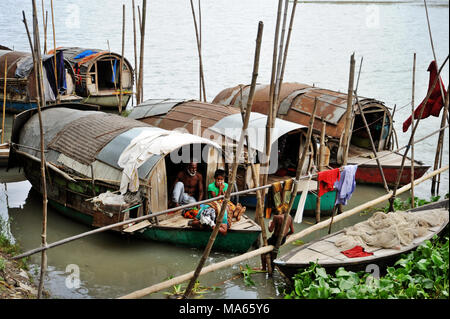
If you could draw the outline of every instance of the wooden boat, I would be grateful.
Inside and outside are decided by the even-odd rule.
[[[75,76],[75,90],[78,96],[83,97],[83,103],[98,105],[106,109],[117,109],[119,104],[120,86],[120,82],[122,85],[123,95],[122,108],[125,108],[132,96],[134,79],[132,66],[126,58],[123,59],[122,79],[120,76],[120,61],[122,56],[116,53],[104,50],[96,49],[89,49],[77,47],[62,47],[55,49],[59,52],[63,52],[65,57],[69,62]]]
[[[445,223],[429,228],[426,234],[420,237],[416,237],[409,246],[404,246],[400,249],[386,249],[378,247],[374,247],[365,251],[374,253],[373,255],[363,257],[349,258],[341,253],[340,249],[336,247],[334,243],[344,234],[344,230],[339,231],[323,237],[301,246],[293,249],[284,255],[274,260],[274,263],[285,276],[290,279],[297,273],[299,269],[307,268],[311,262],[317,262],[320,266],[325,268],[328,273],[334,273],[339,267],[343,267],[347,270],[360,271],[364,271],[369,264],[376,264],[382,272],[387,266],[392,265],[399,259],[401,255],[412,251],[425,241],[440,233],[448,224],[448,217]],[[410,210],[410,213],[421,211],[429,211],[435,209],[442,209],[448,212],[449,208],[449,199],[426,205]]]
[[[237,108],[192,100],[158,99],[150,99],[140,104],[132,110],[128,117],[168,130],[182,130],[217,142],[222,148],[226,155],[230,154],[227,160],[232,160],[232,154],[240,136],[242,125],[241,112]],[[295,175],[298,157],[299,141],[305,144],[307,127],[277,118],[272,136],[272,153],[268,179],[268,183],[285,180]],[[257,154],[257,159],[264,158],[265,138],[265,128],[267,116],[253,111],[249,123],[248,135],[250,140],[251,150]],[[236,189],[240,191],[254,187],[250,165],[246,162],[242,161],[238,169]],[[316,196],[317,184],[313,181],[310,185],[305,212],[314,212],[316,205]],[[332,191],[323,196],[321,203],[321,211],[326,214],[332,211],[335,198],[335,191]],[[239,196],[239,202],[248,207],[252,208],[256,207],[256,194],[254,192]],[[316,150],[316,145],[310,142],[310,151],[312,155],[308,156],[303,170],[305,174],[313,166]],[[301,190],[297,195],[292,210],[296,210],[301,194]],[[260,161],[254,164],[259,173],[260,167]],[[248,158],[248,150],[244,157]]]
[[[317,109],[314,123],[315,135],[320,136],[323,118],[326,124],[327,147],[330,151],[330,166],[338,167],[342,164],[343,146],[343,138],[345,127],[345,117],[347,106],[347,94],[298,83],[283,83],[280,92],[280,103],[277,117],[304,125],[308,125],[313,108],[315,98],[317,98]],[[383,102],[370,98],[358,97],[360,105],[369,126],[376,150],[382,154],[378,155],[388,185],[395,185],[402,159],[399,154],[392,152],[396,135],[390,110]],[[356,101],[353,106],[353,113],[351,127],[351,136],[347,164],[359,164],[356,179],[358,183],[375,184],[382,184],[382,179],[375,160],[366,164],[373,154],[369,138]],[[237,107],[241,102],[245,104],[248,98],[250,85],[233,87],[224,89],[214,98],[212,103]],[[260,85],[256,86],[252,110],[266,114],[269,106],[269,85]],[[405,164],[400,185],[409,184],[411,173],[411,163],[409,159]],[[430,167],[416,160],[414,164],[415,178],[421,177]]]
[[[6,80],[7,84],[6,93],[6,111],[10,113],[18,113],[33,108],[37,107],[37,92],[35,74],[33,66],[33,61],[31,53],[8,50],[0,50],[0,84],[1,88],[0,93],[0,100],[3,101],[4,74],[5,60],[7,63],[7,75]],[[53,55],[43,55],[44,79],[43,77],[45,96],[47,104],[55,104],[58,92],[60,93],[60,100],[65,103],[70,102],[78,102],[82,99],[75,95],[75,78],[72,69],[62,53],[56,54],[57,66],[57,72],[58,84],[55,80],[54,63]]]
[[[158,215],[134,225],[131,219],[145,215],[167,210],[169,198],[168,194],[174,177],[183,166],[183,162],[175,161],[178,157],[182,159],[186,151],[188,162],[196,148],[200,151],[198,170],[205,178],[205,186],[212,182],[207,172],[216,170],[221,154],[219,146],[213,142],[194,135],[164,130],[138,121],[109,113],[85,110],[86,105],[66,105],[62,104],[43,108],[42,115],[46,149],[47,175],[47,192],[49,203],[61,213],[93,227],[101,227],[130,220],[129,224],[111,229],[117,232],[192,247],[203,247],[210,235],[210,231],[195,229],[187,225],[187,220],[178,213]],[[20,113],[14,120],[11,140],[15,146],[11,150],[9,162],[10,167],[19,165],[23,167],[25,176],[37,191],[41,193],[39,123],[36,109]],[[226,236],[218,235],[213,249],[237,252],[244,252],[249,249],[262,230],[258,225],[244,216],[239,223],[233,224]],[[132,167],[138,163],[131,158],[120,167],[118,162],[122,154],[132,143],[149,150],[146,157],[142,159],[136,173],[139,178],[139,184],[136,192],[129,189],[125,194],[117,194],[124,176],[124,167]],[[153,137],[150,141],[140,143],[142,134]],[[113,202],[100,199],[102,195],[115,196]]]

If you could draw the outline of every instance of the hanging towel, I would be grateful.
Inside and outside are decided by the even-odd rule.
[[[301,184],[301,196],[299,201],[294,219],[295,224],[296,223],[301,223],[302,221],[303,213],[309,188],[310,183],[312,176],[310,173],[309,178],[306,182],[305,182]]]
[[[346,205],[348,201],[351,197],[356,185],[355,179],[355,175],[357,170],[357,165],[348,165],[344,167],[339,180],[335,182],[334,186],[337,190],[336,199],[336,204],[341,204]]]
[[[335,168],[335,169],[324,171],[318,173],[318,177],[317,179],[319,183],[319,192],[318,196],[320,197],[324,194],[334,189],[334,183],[338,180],[340,179],[340,172],[339,168]]]
[[[429,97],[428,101],[423,100],[421,104],[415,109],[414,113],[414,117],[416,120],[418,119],[424,107],[423,113],[421,119],[427,118],[431,115],[439,118],[440,111],[444,105],[444,103],[439,83],[436,83],[434,88]],[[436,61],[432,61],[429,66],[427,71],[430,72],[428,91],[429,92],[435,80],[438,75],[438,69]],[[403,132],[407,131],[412,122],[412,115],[403,123]],[[440,81],[443,90],[443,94],[445,97],[446,93],[444,84],[440,76],[439,77],[438,81]]]
[[[343,254],[349,258],[353,258],[364,257],[373,255],[373,253],[369,252],[365,252],[363,247],[359,246],[356,246],[352,248],[341,252]]]

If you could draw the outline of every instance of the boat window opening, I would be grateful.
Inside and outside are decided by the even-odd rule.
[[[380,141],[384,141],[388,137],[389,129],[389,124],[387,116],[384,125],[383,129],[383,120],[385,112],[381,110],[377,111],[372,111],[368,110],[364,110],[364,114],[368,125],[369,125],[370,132],[376,149],[378,149],[380,145]],[[371,144],[369,136],[363,120],[361,114],[356,114],[353,128],[351,140],[351,144],[364,149],[371,150]]]
[[[119,87],[119,73],[120,75],[119,69],[120,61],[117,59],[107,59],[103,60],[96,61],[97,67],[97,72],[98,90],[110,90],[115,89]]]

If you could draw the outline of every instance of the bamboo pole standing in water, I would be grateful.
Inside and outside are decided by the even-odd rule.
[[[46,248],[47,244],[46,240],[47,232],[47,198],[46,181],[45,166],[44,137],[41,110],[41,106],[45,105],[45,99],[43,81],[42,61],[40,51],[40,42],[35,0],[32,0],[33,10],[33,28],[34,46],[33,46],[26,20],[24,11],[22,11],[23,17],[23,22],[25,25],[33,58],[33,62],[35,75],[36,89],[38,93],[37,102],[38,100],[38,114],[40,130],[40,149],[41,157],[40,161],[41,171],[41,176],[43,203],[43,216],[41,240],[41,245]],[[41,261],[40,280],[38,288],[38,298],[41,298],[44,282],[44,277],[47,265],[47,259],[46,250],[44,249],[41,253]]]
[[[234,185],[236,178],[237,169],[240,156],[243,150],[245,136],[246,136],[251,113],[252,111],[252,103],[258,71],[259,62],[257,62],[257,58],[259,58],[259,47],[262,34],[262,22],[260,22],[258,26],[258,38],[259,45],[257,45],[257,53],[255,53],[255,61],[250,92],[249,101],[248,101],[240,137],[231,170],[231,176],[229,181],[229,185]],[[226,190],[219,214],[216,220],[216,224],[211,234],[210,238],[199,263],[192,278],[189,283],[184,294],[185,298],[189,297],[196,281],[200,274],[206,260],[209,256],[211,250],[214,243],[223,219],[227,205],[231,197],[231,193],[232,187],[230,186]]]
[[[190,2],[192,13],[195,31],[197,47],[198,51],[199,61],[199,100],[202,101],[206,102],[205,84],[204,77],[202,58],[201,49],[201,13],[200,0],[199,1],[199,15],[200,31],[197,25],[197,22],[194,8],[192,0],[190,0]]]
[[[1,140],[1,144],[5,143],[4,142],[5,121],[5,117],[6,101],[6,96],[7,78],[7,55],[5,58],[4,78],[3,100],[2,119],[2,123]]]
[[[146,16],[146,9],[147,1],[143,0],[142,7],[142,19],[140,23],[141,25],[141,33],[140,48],[139,75],[139,81],[138,85],[139,91],[139,99],[138,104],[143,102],[143,83],[144,79],[143,77],[144,55],[145,36]]]
[[[136,91],[135,94],[136,104],[138,104],[138,92],[137,88],[138,82],[138,68],[137,51],[137,47],[136,30],[136,26],[135,7],[135,0],[132,0],[132,7],[133,25],[134,45],[134,59],[135,63],[134,67],[135,71],[134,74]]]
[[[325,157],[325,139],[326,123],[322,117],[321,137],[320,138],[319,156],[318,163],[318,171],[320,172],[324,170],[325,170],[324,155]],[[316,206],[315,215],[316,223],[320,222],[321,209],[320,204],[321,206],[321,197],[317,195],[316,202]],[[319,183],[317,183],[317,194],[319,194],[319,187],[320,189]]]
[[[120,63],[119,78],[119,91],[120,89],[119,96],[119,114],[123,113],[122,112],[123,98],[123,73],[124,55],[125,35],[125,6],[123,3],[123,10],[122,39],[122,47]]]
[[[413,208],[415,207],[415,203],[414,184],[413,185],[414,178],[414,136],[412,133],[412,129],[411,131],[411,184],[412,182],[411,191],[411,207]],[[416,58],[416,53],[414,53],[413,58],[413,65],[412,86],[412,96],[411,103],[412,113],[411,117],[412,121],[412,127],[414,127],[414,123],[415,97],[415,80]]]
[[[41,1],[42,11],[43,24],[44,38],[44,54],[48,53],[47,52],[47,24],[48,12],[46,11],[45,10],[44,0]]]
[[[281,228],[277,238],[276,244],[272,252],[272,261],[276,258],[283,238],[287,222],[290,216],[290,212],[293,206],[298,191],[298,187],[303,167],[309,147],[313,129],[315,115],[317,107],[317,96],[314,102],[313,110],[311,115],[305,145],[302,151],[301,143],[299,143],[298,156],[298,162],[297,166],[296,177],[294,181],[293,188],[289,202],[288,208],[284,212],[284,216]],[[302,190],[307,192],[310,190],[306,189]],[[300,139],[301,141],[301,134]]]
[[[55,81],[57,94],[55,98],[56,98],[57,102],[60,102],[60,94],[58,86],[58,79],[57,59],[56,54],[57,56],[56,45],[55,30],[54,13],[53,4],[53,0],[51,0],[51,9],[52,19],[53,39],[53,47],[54,63]]]

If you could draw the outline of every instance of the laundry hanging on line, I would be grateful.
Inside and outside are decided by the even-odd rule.
[[[320,197],[326,193],[333,190],[335,182],[339,180],[340,178],[340,172],[339,168],[335,168],[335,169],[319,172],[318,175],[317,180],[319,184],[319,190],[318,197]]]
[[[350,199],[355,189],[356,185],[355,177],[358,166],[356,165],[348,165],[343,167],[339,180],[335,182],[334,186],[337,191],[336,196],[336,200],[335,204],[341,204],[346,205],[348,200]]]

